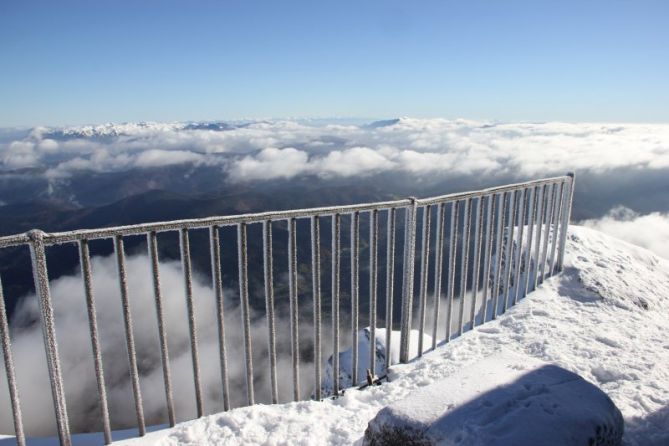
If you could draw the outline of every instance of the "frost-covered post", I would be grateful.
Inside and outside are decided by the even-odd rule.
[[[250,310],[248,288],[247,240],[246,223],[242,222],[237,227],[238,263],[238,267],[240,295],[240,304],[244,341],[244,350],[247,391],[247,404],[251,405],[255,404],[254,386],[253,377],[253,359],[251,333]]]
[[[34,230],[29,233],[30,239],[30,249],[35,287],[37,293],[41,319],[41,323],[54,406],[59,439],[61,446],[71,446],[71,440],[65,398],[65,394],[57,345],[55,331],[54,313],[49,285],[44,240],[44,235],[42,231]]]
[[[563,212],[563,221],[561,222],[562,230],[560,236],[560,240],[557,265],[557,271],[562,271],[565,247],[568,225],[569,225],[572,208],[575,183],[575,172],[570,172],[566,174],[571,178],[568,194],[568,198],[565,204],[566,208]]]
[[[134,398],[138,432],[140,436],[144,436],[146,432],[141,389],[140,386],[135,343],[134,339],[133,322],[128,289],[123,234],[117,234],[114,238],[114,246],[121,299],[124,326],[126,341],[126,347],[128,355],[128,361],[133,397]]]
[[[404,271],[403,284],[402,303],[400,349],[400,362],[405,363],[409,361],[409,350],[412,312],[414,280],[415,247],[416,227],[416,218],[417,206],[416,199],[412,197],[410,206],[406,208],[404,254]]]
[[[10,340],[8,323],[6,314],[2,284],[0,280],[0,344],[2,348],[10,399],[12,410],[15,433],[16,441],[18,446],[25,446],[25,437],[23,428],[21,410],[19,398]]]
[[[92,280],[92,272],[90,262],[90,257],[88,240],[84,239],[79,242],[79,256],[85,294],[88,317],[91,342],[100,407],[101,416],[103,425],[104,438],[105,444],[111,444],[112,442],[110,419],[103,371],[102,358],[96,314]]]

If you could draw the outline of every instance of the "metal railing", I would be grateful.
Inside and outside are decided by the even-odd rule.
[[[298,330],[297,219],[310,219],[311,258],[304,262],[311,267],[311,305],[313,309],[313,398],[322,400],[324,316],[321,283],[321,227],[324,220],[331,229],[330,265],[331,281],[332,367],[338,377],[342,327],[340,323],[342,216],[349,226],[351,373],[353,385],[362,380],[357,371],[361,361],[368,361],[371,372],[377,370],[375,348],[370,348],[369,359],[359,358],[361,215],[370,223],[367,243],[369,266],[368,320],[372,346],[376,341],[379,283],[385,284],[385,367],[390,366],[394,322],[396,245],[398,212],[404,214],[401,283],[399,361],[405,362],[497,316],[539,285],[543,280],[561,270],[573,195],[574,174],[482,190],[421,199],[414,198],[367,204],[216,217],[54,233],[36,231],[0,238],[0,248],[25,245],[29,246],[59,439],[62,445],[72,444],[47,269],[46,246],[77,243],[85,295],[101,419],[106,443],[112,442],[110,417],[96,315],[89,241],[103,239],[113,239],[137,429],[142,436],[146,430],[129,298],[124,237],[146,236],[151,269],[168,423],[175,425],[174,401],[161,284],[157,233],[178,232],[186,301],[197,416],[204,415],[189,235],[190,230],[208,228],[213,290],[216,297],[221,380],[224,410],[231,408],[226,350],[220,229],[236,225],[239,295],[243,330],[247,405],[255,403],[247,247],[247,226],[262,225],[264,293],[268,331],[271,401],[278,402],[277,366],[272,237],[272,224],[286,220],[293,400],[300,400],[300,350]],[[6,313],[0,283],[0,334],[17,442],[23,446],[25,438]],[[379,242],[385,243],[385,274],[380,281]],[[412,333],[417,331],[418,349],[412,352]],[[335,396],[341,391],[338,378],[332,383]],[[384,237],[380,237],[380,216],[385,222]],[[431,318],[431,327],[426,329],[426,321]]]

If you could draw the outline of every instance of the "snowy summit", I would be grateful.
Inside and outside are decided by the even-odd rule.
[[[527,359],[529,363],[540,360],[562,367],[581,376],[604,391],[621,411],[625,422],[624,445],[669,445],[669,360],[669,320],[666,316],[669,305],[669,262],[647,251],[590,229],[572,226],[569,231],[564,272],[548,280],[537,290],[497,319],[481,326],[407,364],[392,366],[389,372],[389,382],[363,390],[348,390],[342,398],[320,402],[308,401],[278,405],[257,405],[210,416],[119,443],[130,446],[149,445],[257,444],[340,445],[361,444],[369,422],[384,407],[407,397],[417,390],[458,373],[469,365],[506,350]],[[498,423],[501,428],[513,413],[501,414]],[[569,411],[568,407],[556,407],[554,412]]]

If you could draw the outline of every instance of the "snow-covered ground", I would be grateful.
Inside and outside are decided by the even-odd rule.
[[[389,382],[360,391],[350,390],[338,399],[321,402],[308,401],[278,405],[259,405],[239,409],[180,424],[173,428],[154,432],[144,437],[121,441],[117,444],[132,446],[157,445],[256,444],[270,445],[295,444],[353,444],[361,440],[368,423],[383,406],[405,397],[413,391],[450,375],[467,365],[485,358],[503,349],[556,364],[577,373],[598,386],[611,397],[625,418],[625,443],[629,445],[669,445],[669,272],[669,262],[647,251],[587,228],[570,227],[564,273],[548,280],[537,290],[497,319],[475,329],[408,364],[393,366],[389,372]]]

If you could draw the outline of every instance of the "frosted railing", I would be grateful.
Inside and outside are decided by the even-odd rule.
[[[288,236],[287,254],[289,291],[293,399],[300,400],[300,352],[298,328],[297,251],[297,219],[310,219],[311,265],[313,320],[314,398],[322,400],[323,320],[321,280],[321,223],[327,218],[331,231],[331,277],[332,369],[339,372],[342,216],[348,223],[350,250],[351,381],[355,385],[366,378],[358,376],[359,361],[368,361],[370,371],[376,371],[376,351],[371,347],[369,358],[358,358],[358,336],[360,316],[359,278],[360,274],[360,216],[365,214],[369,224],[369,328],[373,346],[376,336],[379,275],[379,216],[385,220],[385,287],[386,367],[391,365],[397,212],[404,215],[399,362],[409,362],[412,325],[418,329],[418,357],[426,351],[422,334],[426,333],[429,287],[432,291],[431,349],[479,324],[495,318],[547,278],[561,270],[573,194],[574,174],[463,193],[420,199],[413,198],[366,204],[215,217],[51,233],[35,230],[22,234],[0,238],[0,248],[27,245],[30,249],[35,288],[39,302],[44,343],[60,444],[72,444],[47,270],[46,245],[77,244],[86,300],[101,419],[106,444],[112,441],[92,282],[89,240],[113,239],[138,433],[140,437],[146,431],[129,299],[123,237],[145,235],[152,268],[152,281],[157,315],[168,424],[175,425],[174,403],[159,270],[157,232],[178,232],[187,307],[197,416],[204,415],[193,290],[189,230],[208,228],[214,293],[216,297],[223,408],[230,409],[225,337],[220,228],[236,225],[240,304],[244,341],[247,405],[255,404],[252,344],[248,285],[247,226],[262,225],[263,271],[268,332],[271,393],[272,402],[278,402],[273,276],[272,223],[286,220]],[[24,446],[25,440],[6,313],[0,282],[0,332],[17,442]],[[332,384],[335,396],[341,392],[338,378]],[[441,305],[445,305],[446,321],[440,322]],[[418,213],[420,217],[420,244],[417,248]],[[465,322],[465,308],[468,304],[469,321]]]

